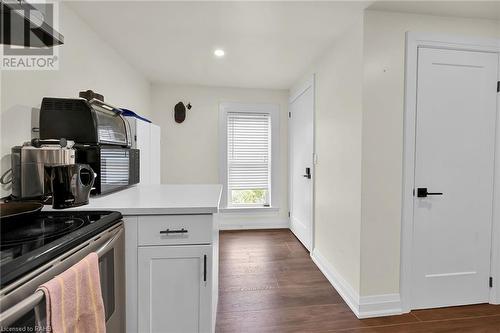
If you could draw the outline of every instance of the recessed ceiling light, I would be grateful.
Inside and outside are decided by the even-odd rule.
[[[222,49],[216,49],[214,52],[214,54],[215,56],[221,58],[219,57],[224,57],[225,53],[226,52]]]

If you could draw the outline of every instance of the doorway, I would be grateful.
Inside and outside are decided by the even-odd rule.
[[[289,121],[290,167],[290,227],[293,233],[310,252],[313,250],[313,221],[314,197],[313,193],[314,183],[314,75],[300,87],[291,93],[289,107]]]
[[[496,233],[495,181],[498,177],[499,163],[495,159],[495,151],[498,147],[497,104],[498,97],[497,86],[499,74],[499,50],[492,41],[468,41],[461,39],[444,40],[431,36],[407,34],[407,62],[406,85],[404,179],[402,235],[401,295],[404,312],[417,309],[495,302],[492,280],[498,273],[498,254],[492,250],[498,241]]]

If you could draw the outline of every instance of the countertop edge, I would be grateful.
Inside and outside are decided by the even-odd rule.
[[[140,203],[127,205],[127,202],[139,201],[141,195],[153,196],[161,196],[165,189],[169,189],[170,197],[178,191],[182,195],[186,195],[186,188],[190,189],[187,194],[197,190],[198,185],[154,185],[156,186],[146,185],[143,190],[141,185],[125,190],[108,194],[104,196],[90,198],[90,203],[86,205],[60,210],[47,206],[42,209],[45,211],[94,211],[98,210],[115,211],[119,212],[124,216],[168,215],[188,215],[215,214],[220,212],[220,204],[222,196],[222,186],[218,184],[214,184],[214,190],[197,200],[197,198],[189,200],[175,200],[175,202],[157,202],[147,203],[147,200]],[[206,188],[206,185],[200,185],[200,188]],[[125,200],[122,198],[131,196]]]

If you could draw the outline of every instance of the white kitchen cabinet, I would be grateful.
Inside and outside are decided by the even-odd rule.
[[[164,185],[139,185],[104,196],[91,198],[88,205],[67,209],[82,211],[119,211],[123,216],[125,236],[126,329],[124,333],[157,333],[200,332],[214,333],[218,298],[219,228],[217,215],[222,191],[222,185]],[[204,256],[207,255],[206,282],[204,272]],[[167,230],[182,232],[166,233]],[[198,304],[193,300],[199,296]],[[53,210],[46,206],[45,211]]]
[[[126,256],[127,316],[127,333],[214,333],[218,296],[218,226],[213,214],[177,214],[128,216],[124,217],[126,242],[125,247]]]
[[[134,117],[126,117],[130,125],[132,137],[132,148],[140,149],[140,184],[160,184],[160,133],[161,135],[160,127],[156,125]]]
[[[211,332],[212,304],[212,245],[195,245],[193,246],[156,246],[140,247],[138,251],[138,282],[140,287],[138,297],[138,326],[139,332],[156,333],[182,333]]]

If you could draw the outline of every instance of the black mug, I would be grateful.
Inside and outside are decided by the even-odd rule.
[[[52,202],[53,208],[58,209],[81,206],[88,204],[90,194],[95,178],[95,173],[89,165],[85,164],[73,164],[71,165],[66,165],[54,166],[50,168],[51,176]]]

